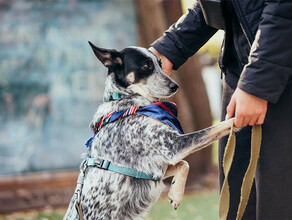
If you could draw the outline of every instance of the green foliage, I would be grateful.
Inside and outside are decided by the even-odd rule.
[[[223,40],[224,32],[220,30],[197,52],[200,54],[202,54],[207,53],[212,59],[217,60],[219,59],[220,49],[221,51],[221,45]]]

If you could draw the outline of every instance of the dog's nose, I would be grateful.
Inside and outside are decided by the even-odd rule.
[[[173,82],[171,82],[169,86],[169,88],[170,88],[172,92],[176,92],[179,86],[175,83]]]

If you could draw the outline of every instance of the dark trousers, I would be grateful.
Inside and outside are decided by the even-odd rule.
[[[269,103],[265,121],[262,127],[262,146],[259,159],[255,178],[250,197],[243,219],[252,220],[292,220],[292,83],[287,87],[276,104]],[[236,135],[236,147],[235,154],[228,180],[230,187],[230,207],[228,219],[232,220],[236,218],[237,209],[240,199],[240,192],[242,180],[249,163],[250,153],[250,147],[251,127],[249,126],[241,129]],[[222,111],[221,120],[224,120],[226,113],[226,108],[234,91],[224,82],[223,90]],[[222,161],[228,136],[219,140],[219,167],[220,189],[224,179],[222,167]]]

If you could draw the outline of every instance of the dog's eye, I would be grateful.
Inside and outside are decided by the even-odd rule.
[[[148,70],[152,69],[153,65],[151,60],[147,60],[142,67],[142,69],[147,70]]]

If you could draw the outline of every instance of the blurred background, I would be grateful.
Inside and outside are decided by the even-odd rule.
[[[98,105],[102,102],[104,83],[107,70],[97,61],[87,42],[89,40],[99,47],[120,49],[132,45],[148,47],[156,39],[192,5],[193,0],[46,0],[0,0],[0,219],[62,219],[74,190],[82,153],[86,151],[84,143],[92,134],[88,126]],[[221,85],[220,71],[217,65],[217,61],[223,37],[223,32],[217,32],[215,36],[195,55],[177,71],[173,71],[172,76],[180,85],[180,91],[171,99],[177,103],[179,110],[179,118],[186,132],[203,129],[217,122],[220,115]],[[211,146],[187,158],[191,167],[185,197],[178,211],[172,211],[165,194],[155,205],[146,219],[217,219],[218,203],[217,159],[217,145]]]

